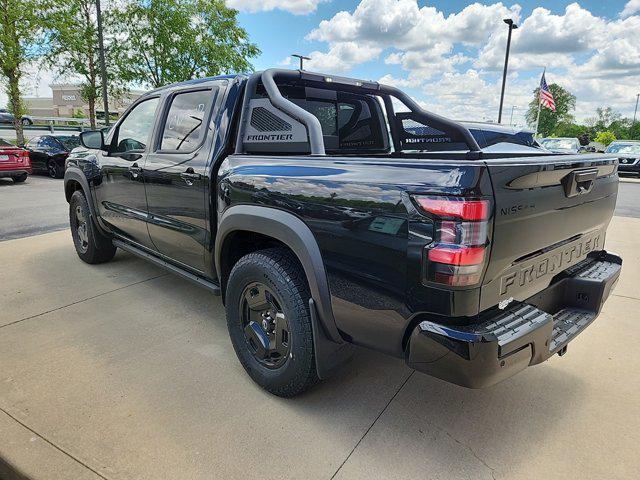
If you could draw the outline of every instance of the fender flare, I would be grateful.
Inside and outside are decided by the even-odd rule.
[[[108,234],[99,221],[99,218],[96,211],[88,180],[82,170],[75,166],[69,165],[65,171],[64,180],[64,185],[65,197],[67,197],[67,186],[69,182],[73,181],[79,183],[83,191],[89,207],[91,217],[92,217],[94,225],[104,234]],[[69,201],[70,197],[66,199]]]
[[[298,258],[304,270],[319,319],[324,331],[330,340],[341,344],[343,340],[337,328],[332,309],[330,292],[327,278],[319,247],[310,229],[302,220],[290,213],[273,208],[253,205],[237,205],[228,208],[220,218],[215,244],[215,263],[218,277],[222,283],[221,260],[222,249],[226,238],[233,231],[250,231],[269,236],[280,241],[290,248]]]
[[[74,181],[80,184],[85,195],[87,199],[92,216],[95,216],[95,210],[90,192],[89,184],[87,179],[83,172],[79,168],[69,165],[65,172],[64,179],[64,183],[65,197],[67,197],[67,186],[70,181]],[[66,199],[69,201],[70,197]]]

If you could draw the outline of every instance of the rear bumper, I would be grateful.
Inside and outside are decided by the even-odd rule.
[[[19,176],[26,173],[27,174],[31,174],[32,172],[31,168],[25,169],[27,168],[18,168],[14,169],[0,170],[0,178],[6,177],[10,177]]]
[[[566,350],[566,345],[589,325],[597,316],[619,277],[622,261],[621,257],[605,252],[598,252],[597,256],[593,256],[563,272],[548,288],[523,302],[517,302],[503,311],[493,310],[483,316],[477,324],[452,327],[424,321],[417,325],[410,337],[405,353],[407,364],[414,369],[459,385],[471,388],[480,388],[492,385],[511,376],[529,366],[543,362],[555,353],[563,354]]]

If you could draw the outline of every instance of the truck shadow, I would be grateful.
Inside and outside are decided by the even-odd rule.
[[[250,472],[260,472],[264,461],[255,452],[277,442],[280,460],[270,471],[271,478],[330,478],[348,457],[343,469],[356,468],[355,476],[374,478],[489,478],[498,467],[512,470],[531,458],[532,447],[543,445],[571,420],[571,412],[580,408],[584,387],[581,379],[554,368],[553,362],[530,368],[507,381],[485,390],[468,390],[413,372],[399,359],[358,348],[352,360],[333,376],[297,398],[284,399],[268,394],[253,383],[236,358],[227,333],[222,299],[174,275],[156,276],[152,270],[146,280],[61,308],[6,329],[4,343],[0,336],[0,361],[6,360],[4,375],[13,379],[0,394],[0,400],[18,416],[29,410],[29,426],[39,433],[59,439],[59,444],[107,468],[114,478],[151,476],[180,478],[179,469],[210,472],[213,464],[220,479],[237,476],[240,464],[245,478],[253,478]],[[135,267],[134,256],[120,251],[112,263],[93,267],[97,276],[117,273]],[[69,255],[48,254],[57,261],[49,268],[61,276],[67,262],[79,262],[69,243]],[[29,263],[22,274],[34,276],[42,273]],[[48,392],[43,398],[33,392]]]
[[[424,472],[442,472],[450,479],[452,458],[456,458],[456,470],[467,471],[477,468],[490,473],[499,466],[514,469],[520,462],[530,461],[532,446],[551,438],[567,425],[573,410],[580,406],[584,386],[581,379],[554,366],[555,359],[524,371],[514,377],[487,389],[473,390],[450,384],[409,369],[402,360],[358,347],[353,358],[332,377],[321,382],[308,392],[294,399],[280,399],[265,392],[255,385],[242,370],[244,394],[255,395],[259,403],[276,405],[282,416],[301,419],[307,425],[337,434],[346,428],[358,431],[359,445],[352,457],[359,467],[369,471],[372,478],[391,478],[397,475],[398,458],[405,458],[414,470],[408,477]],[[226,326],[223,314],[208,317],[208,322],[218,334],[226,335]],[[215,298],[210,301],[221,314],[223,310],[221,299]],[[172,291],[159,288],[164,295],[175,295],[175,283]],[[328,439],[318,437],[316,441],[322,446]],[[351,449],[357,444],[351,438]]]

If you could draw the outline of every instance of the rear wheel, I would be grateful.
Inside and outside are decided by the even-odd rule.
[[[88,204],[83,192],[79,190],[74,192],[70,200],[69,209],[70,226],[75,248],[78,255],[81,259],[87,263],[92,264],[104,263],[112,259],[116,252],[116,248],[110,239],[102,234],[95,226],[91,217]]]
[[[28,118],[22,118],[21,123],[25,126],[29,126],[33,124],[32,120],[31,120]]]
[[[25,173],[15,176],[13,176],[12,179],[15,183],[21,183],[25,181],[27,179],[28,175],[27,173]]]
[[[62,177],[61,170],[60,166],[54,160],[50,160],[47,164],[47,169],[48,175],[52,178],[60,178]]]
[[[296,258],[286,249],[275,248],[251,253],[241,258],[233,268],[227,284],[226,305],[228,330],[236,353],[243,366],[253,380],[269,392],[282,397],[291,397],[302,393],[318,381],[315,365],[312,329],[308,303],[310,296],[304,272]]]

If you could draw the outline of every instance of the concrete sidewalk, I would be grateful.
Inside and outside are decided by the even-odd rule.
[[[336,376],[296,399],[284,400],[268,395],[253,384],[239,364],[228,339],[221,300],[211,294],[120,251],[112,263],[89,267],[77,260],[68,231],[0,243],[0,468],[0,475],[11,468],[32,479],[289,478],[440,478],[444,479],[635,478],[640,467],[636,446],[640,443],[640,352],[628,343],[639,336],[640,288],[639,219],[615,217],[608,233],[607,248],[622,254],[625,262],[621,280],[599,319],[571,344],[567,355],[528,370],[490,389],[475,391],[456,387],[408,370],[400,360],[363,350]]]

